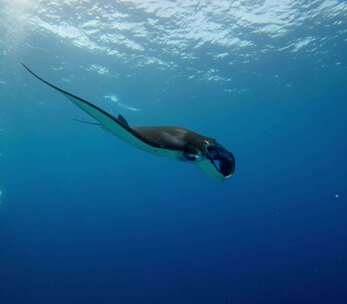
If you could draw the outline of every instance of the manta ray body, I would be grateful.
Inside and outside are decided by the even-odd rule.
[[[23,64],[24,68],[32,75],[40,81],[64,95],[74,104],[91,117],[98,122],[90,122],[100,126],[125,142],[137,148],[150,153],[192,163],[209,175],[223,180],[233,175],[235,168],[235,159],[232,153],[227,150],[214,139],[197,133],[188,129],[174,126],[130,126],[126,119],[122,115],[114,116],[90,102],[80,97],[66,91],[45,80],[31,70],[30,68]]]

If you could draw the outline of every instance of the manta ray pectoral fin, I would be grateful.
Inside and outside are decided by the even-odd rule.
[[[129,126],[125,119],[121,115],[117,118],[113,116],[97,106],[86,100],[82,98],[72,94],[56,86],[45,80],[32,71],[30,68],[23,64],[22,64],[25,69],[32,75],[39,80],[62,94],[70,100],[70,101],[97,121],[99,122],[102,127],[123,140],[141,149],[149,151],[159,149],[160,147],[145,138],[135,130]]]

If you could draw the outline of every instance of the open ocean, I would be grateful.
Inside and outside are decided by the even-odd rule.
[[[0,304],[7,304],[264,304],[347,304],[347,2],[341,0],[119,0],[0,0]],[[97,105],[114,115],[122,114],[131,125],[172,125],[185,127],[214,138],[235,155],[236,173],[224,182],[214,180],[191,164],[158,157],[138,150],[98,127],[75,121],[91,119],[62,95],[37,80],[22,67],[22,62],[46,80]]]

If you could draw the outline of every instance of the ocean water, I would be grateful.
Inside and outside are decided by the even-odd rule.
[[[39,303],[200,304],[347,303],[347,137],[347,2],[340,0],[142,0],[51,0],[0,0],[0,304]],[[94,103],[114,115],[122,114],[132,125],[175,125],[185,127],[215,138],[236,156],[236,173],[223,183],[212,179],[190,164],[157,157],[138,150],[96,126],[81,124],[73,119],[90,119],[62,95],[41,83],[24,70],[20,63],[25,63],[47,80]]]

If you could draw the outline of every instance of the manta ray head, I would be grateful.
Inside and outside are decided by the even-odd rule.
[[[202,156],[198,162],[196,162],[197,166],[199,167],[208,174],[219,179],[225,180],[233,175],[235,170],[235,159],[234,155],[214,140],[204,140],[204,148],[202,152]]]

